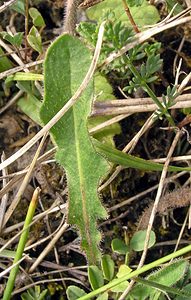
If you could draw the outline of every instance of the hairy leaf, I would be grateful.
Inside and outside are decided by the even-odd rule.
[[[69,194],[69,200],[68,223],[77,225],[81,233],[82,247],[86,252],[89,263],[94,264],[100,260],[100,255],[99,244],[101,237],[96,225],[97,219],[106,218],[107,214],[98,197],[97,190],[100,178],[104,176],[108,169],[108,165],[104,158],[95,151],[92,145],[87,128],[87,119],[91,109],[91,104],[93,89],[93,83],[91,82],[83,94],[77,102],[57,123],[51,130],[52,136],[58,148],[56,156],[57,161],[64,167],[67,175]],[[44,102],[41,111],[41,117],[44,123],[48,122],[67,102],[76,91],[83,80],[88,70],[91,60],[91,56],[89,51],[79,40],[67,35],[63,35],[56,40],[50,47],[46,56],[44,70],[44,79],[45,91]]]
[[[104,285],[104,280],[102,271],[96,266],[89,266],[88,269],[88,278],[92,288],[94,290]]]
[[[188,266],[188,262],[184,260],[178,260],[163,268],[162,268],[148,276],[146,279],[150,281],[155,282],[159,284],[164,285],[169,287],[173,285],[177,282],[184,276]],[[147,285],[147,286],[138,283],[132,291],[131,294],[135,299],[140,299],[140,295],[141,295],[142,299],[146,299],[149,295],[153,295],[154,294],[156,290],[152,287]]]

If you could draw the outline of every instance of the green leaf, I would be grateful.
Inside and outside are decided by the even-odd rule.
[[[189,291],[183,290],[185,291],[176,288],[165,286],[167,285],[159,284],[159,283],[148,280],[141,278],[136,278],[135,280],[138,282],[143,284],[144,285],[151,287],[156,290],[150,298],[151,299],[159,299],[161,292],[167,293],[170,294],[178,295],[178,297],[182,297],[179,299],[183,300],[190,299],[191,295],[191,292]],[[188,297],[189,295],[189,299]]]
[[[94,290],[102,286],[103,286],[104,282],[104,280],[102,272],[97,266],[89,266],[88,269],[88,278],[92,288]]]
[[[119,269],[118,273],[116,275],[117,278],[120,278],[131,272],[133,272],[131,271],[133,270],[126,265],[124,264],[120,266]],[[117,293],[122,292],[128,287],[129,283],[128,281],[125,281],[116,286],[111,289],[113,291],[111,292],[115,292]]]
[[[34,9],[33,7],[29,9],[29,14],[31,17],[33,21],[34,26],[39,27],[44,27],[45,25],[44,19],[43,18],[39,11],[35,8]]]
[[[108,293],[104,292],[106,293],[101,294],[97,299],[98,300],[108,300]]]
[[[146,236],[146,230],[141,230],[135,233],[130,241],[130,245],[131,249],[133,249],[135,251],[142,251],[144,249],[144,245]],[[151,232],[148,248],[152,247],[155,243],[156,241],[156,237],[154,232],[152,230]]]
[[[166,0],[167,5],[169,13],[172,9],[174,9],[173,11],[173,15],[175,15],[183,11],[185,9],[175,0]]]
[[[171,286],[178,282],[184,275],[186,271],[188,266],[188,262],[184,260],[178,260],[165,267],[162,268],[148,276],[147,277],[146,279],[155,283],[170,287]],[[154,289],[150,286],[146,286],[141,284],[137,284],[130,294],[138,300],[139,299],[144,295],[143,300],[144,298],[149,296],[154,295],[156,290]]]
[[[12,251],[7,249],[3,249],[5,250],[0,251],[0,257],[13,258],[15,258],[16,252],[17,251]]]
[[[94,92],[96,96],[96,101],[98,101],[102,102],[109,99],[113,100],[117,98],[113,95],[113,89],[111,85],[109,83],[106,78],[99,73],[94,74],[94,87],[95,91]],[[96,139],[97,139],[102,142],[115,146],[114,143],[113,138],[115,135],[120,133],[121,131],[120,124],[116,123],[102,129],[92,135]],[[110,119],[110,117],[106,116],[96,116],[98,117],[89,118],[88,123],[88,128],[90,129],[97,126],[97,125],[102,123]]]
[[[99,3],[88,9],[87,12],[89,19],[99,21],[100,17],[104,15],[106,11],[111,10],[115,15],[117,19],[131,26],[125,11],[121,0],[106,0],[104,1]],[[142,5],[138,7],[134,6],[130,8],[130,10],[136,24],[141,27],[147,25],[151,25],[157,23],[160,19],[159,13],[155,7],[156,6],[150,5],[147,1],[143,1]],[[134,1],[139,2],[139,0],[131,0],[129,1]]]
[[[113,251],[116,252],[120,254],[126,255],[126,254],[129,250],[129,246],[125,244],[125,242],[123,240],[116,238],[112,240],[111,246]]]
[[[17,83],[17,87],[21,90],[26,93],[26,96],[20,98],[17,103],[18,107],[35,122],[40,125],[42,126],[43,125],[42,121],[40,117],[40,109],[42,105],[42,103],[40,100],[40,96],[38,91],[37,91],[31,81],[20,81],[18,82]]]
[[[69,200],[68,223],[77,225],[81,234],[81,243],[82,247],[86,252],[87,257],[90,264],[95,264],[100,261],[101,255],[98,245],[101,239],[101,235],[97,228],[97,219],[106,218],[107,214],[105,209],[102,205],[97,192],[98,185],[100,178],[106,175],[108,171],[108,164],[104,158],[96,152],[91,142],[87,128],[87,119],[91,109],[91,101],[93,94],[93,82],[90,82],[88,87],[80,98],[76,103],[59,121],[51,130],[52,137],[58,148],[56,156],[57,161],[65,168],[67,176],[69,195]],[[65,105],[81,84],[89,68],[91,61],[91,56],[89,50],[77,39],[65,34],[57,39],[49,48],[45,59],[44,74],[45,96],[41,111],[41,120],[46,123]]]
[[[117,293],[121,293],[125,291],[129,284],[129,282],[127,281],[125,281],[121,283],[112,288],[111,289],[112,292]],[[140,299],[142,300],[142,298]]]
[[[19,0],[17,1],[12,5],[11,6],[12,9],[19,13],[23,14],[25,17],[25,0]]]
[[[182,292],[189,292],[190,293],[190,297],[185,298],[185,297],[181,296],[177,296],[175,299],[176,300],[190,300],[191,298],[191,283],[190,283],[186,285],[179,291]]]
[[[26,97],[22,97],[18,100],[17,104],[19,108],[35,122],[40,125],[42,125],[42,122],[39,114],[41,106],[42,105],[40,101],[35,97],[29,94],[27,94]]]
[[[31,26],[33,27],[31,28],[28,35],[27,36],[27,40],[30,46],[35,50],[40,53],[42,53],[43,49],[42,48],[42,43],[41,36],[39,32],[35,26]]]
[[[72,285],[68,287],[66,291],[67,296],[68,300],[76,300],[80,297],[86,295],[86,292],[78,287]]]
[[[4,31],[2,31],[1,33],[0,31],[0,35],[3,36],[1,37],[13,45],[19,47],[21,45],[23,36],[23,32],[17,32],[16,34],[12,35]]]
[[[111,162],[127,167],[143,170],[154,171],[162,171],[163,169],[163,164],[156,163],[142,159],[120,151],[109,146],[105,144],[103,144],[98,141],[94,139],[93,142],[94,146],[96,147],[97,151],[105,157]],[[183,167],[169,166],[168,170],[173,172],[182,171],[191,171],[191,167]]]
[[[101,259],[101,265],[103,272],[105,280],[106,278],[109,281],[113,279],[114,273],[114,269],[115,265],[113,260],[112,260],[110,255],[103,255]]]
[[[132,270],[132,269],[126,265],[124,264],[120,266],[119,269],[118,273],[116,275],[117,278],[120,278],[133,271]]]
[[[0,46],[0,72],[3,72],[7,70],[12,68],[13,66],[10,60],[6,57],[4,52]]]
[[[34,81],[38,80],[39,81],[43,81],[44,77],[42,74],[38,74],[27,72],[29,73],[22,72],[18,72],[13,75],[8,76],[5,82],[7,85],[10,82],[15,80],[16,81]]]
[[[127,4],[131,7],[136,6],[141,6],[143,4],[144,0],[127,0]]]

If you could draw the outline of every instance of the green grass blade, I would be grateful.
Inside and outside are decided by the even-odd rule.
[[[141,158],[136,157],[113,148],[105,144],[103,144],[98,141],[94,139],[93,143],[99,153],[100,153],[110,161],[116,164],[122,165],[123,166],[142,170],[151,171],[162,171],[163,167],[163,164],[161,164],[145,160]],[[168,170],[173,172],[182,171],[191,171],[191,167],[183,167],[169,166]]]
[[[97,219],[106,218],[107,214],[98,197],[97,190],[100,178],[104,176],[108,169],[108,165],[105,159],[95,151],[89,136],[87,128],[87,119],[91,109],[91,104],[93,93],[93,82],[90,82],[88,87],[76,103],[57,123],[51,130],[52,137],[58,148],[56,156],[57,161],[64,167],[67,176],[69,196],[68,223],[77,225],[81,234],[81,243],[82,247],[86,252],[89,263],[94,265],[100,258],[100,251],[98,245],[102,236],[96,227]],[[77,39],[68,35],[63,35],[56,40],[50,47],[47,53],[45,61],[44,70],[45,98],[40,113],[42,121],[46,123],[63,107],[80,86],[89,68],[92,59],[89,50]]]
[[[36,207],[38,198],[39,188],[37,188],[34,192],[32,199],[29,206],[24,225],[22,234],[21,235],[18,245],[14,261],[14,264],[18,262],[22,257],[26,243],[28,236],[30,228],[29,226],[32,221]],[[3,296],[3,300],[8,300],[11,298],[11,294],[14,286],[15,281],[19,268],[19,264],[17,264],[11,271],[9,276]]]

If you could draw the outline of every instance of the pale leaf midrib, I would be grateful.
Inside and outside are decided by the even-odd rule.
[[[78,171],[79,175],[80,187],[80,193],[82,201],[82,207],[83,219],[85,227],[85,231],[87,236],[87,240],[89,245],[89,249],[93,246],[92,243],[91,235],[90,230],[90,226],[89,219],[87,211],[86,199],[85,194],[84,183],[83,167],[81,163],[80,147],[79,132],[76,123],[77,123],[76,120],[75,105],[74,105],[72,109],[73,117],[74,131],[75,141],[75,145],[77,161]],[[91,253],[91,252],[92,251],[88,252]]]

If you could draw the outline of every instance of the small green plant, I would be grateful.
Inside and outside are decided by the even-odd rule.
[[[133,236],[128,245],[123,240],[115,239],[112,242],[111,247],[113,251],[121,255],[125,255],[125,262],[118,267],[116,267],[110,255],[103,255],[101,261],[101,268],[94,266],[88,266],[88,278],[92,291],[89,295],[81,288],[74,286],[68,286],[67,292],[68,300],[87,299],[91,299],[93,295],[97,295],[97,299],[119,299],[119,295],[129,286],[129,282],[123,278],[128,276],[131,278],[132,269],[127,265],[128,257],[133,251],[142,251],[144,246],[144,242],[146,231],[138,231]],[[186,290],[179,290],[181,289],[179,285],[185,276],[189,277],[188,269],[190,264],[185,260],[180,259],[169,264],[151,273],[144,278],[136,277],[135,280],[137,282],[126,299],[130,300],[163,299],[163,295],[168,294],[180,297],[180,294],[185,300],[191,295],[191,291],[188,286]],[[152,231],[149,244],[149,248],[155,244],[155,235]],[[112,286],[101,293],[102,287],[103,289],[106,282],[108,282],[107,286],[111,285]],[[96,292],[100,290],[100,294]],[[180,298],[172,298],[176,300]]]
[[[21,294],[21,299],[24,300],[44,300],[48,290],[46,289],[41,292],[40,286],[37,286],[37,285],[33,288],[31,288],[27,290],[27,291]]]

